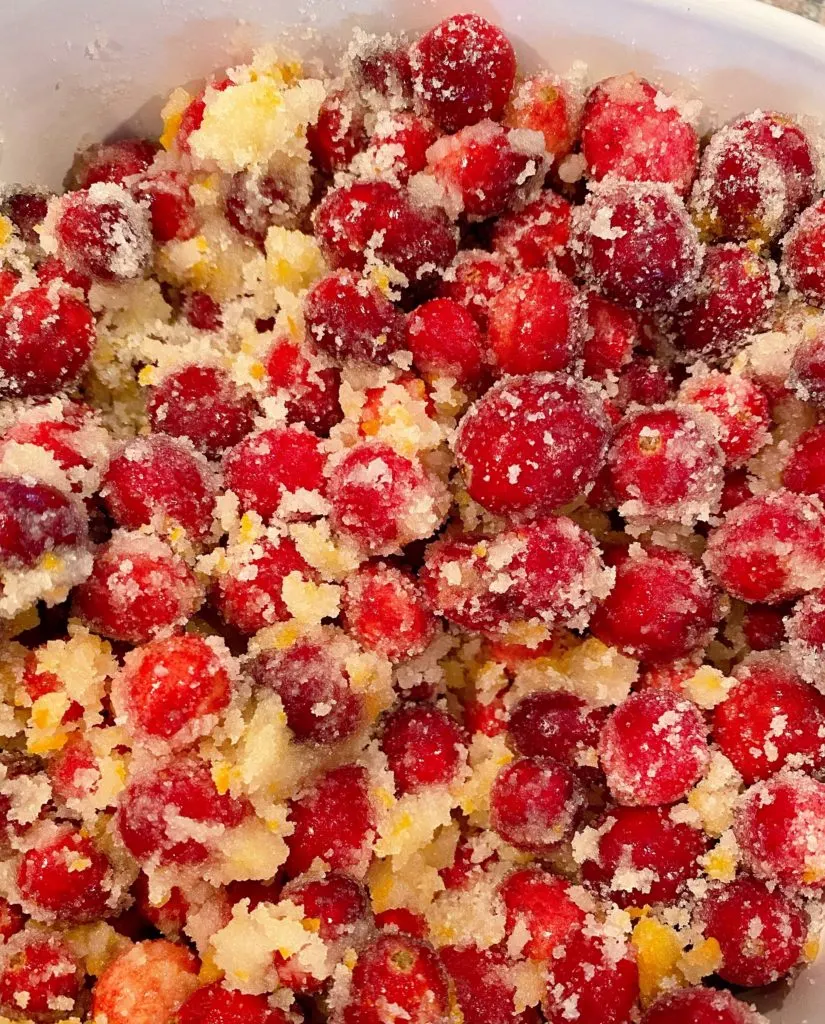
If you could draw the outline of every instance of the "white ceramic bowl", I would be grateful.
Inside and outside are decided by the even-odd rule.
[[[58,185],[78,146],[132,128],[156,131],[160,99],[171,87],[246,56],[257,41],[288,39],[293,50],[317,52],[319,42],[334,47],[356,24],[369,29],[418,31],[457,11],[475,9],[499,23],[510,35],[525,67],[547,66],[564,72],[576,60],[587,62],[592,78],[633,69],[671,85],[689,83],[720,120],[757,106],[820,116],[825,95],[825,29],[754,0],[476,0],[326,0],[77,0],[0,0],[0,181]],[[806,970],[788,994],[768,997],[763,1006],[777,1024],[825,1024],[825,962]]]

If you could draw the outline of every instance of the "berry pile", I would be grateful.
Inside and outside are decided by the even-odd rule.
[[[0,1021],[46,1024],[304,1024],[756,1024],[764,1020],[740,993],[793,976],[814,956],[825,916],[825,260],[820,139],[792,115],[756,110],[701,138],[699,104],[630,73],[586,85],[581,75],[519,74],[512,45],[497,27],[471,13],[449,18],[416,40],[358,32],[326,80],[267,50],[167,100],[160,139],[106,142],[79,153],[62,195],[8,186],[0,200]]]

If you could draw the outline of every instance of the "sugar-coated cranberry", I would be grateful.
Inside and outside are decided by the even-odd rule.
[[[139,644],[183,625],[196,611],[203,599],[202,589],[185,562],[165,544],[155,539],[136,534],[119,534],[97,551],[91,576],[74,590],[74,612],[93,630],[109,638]]]
[[[275,341],[267,356],[266,363],[269,391],[284,396],[288,423],[302,423],[319,435],[326,435],[344,416],[339,402],[340,372],[325,356],[321,356],[309,343],[299,344],[283,336]]]
[[[578,138],[583,102],[582,97],[570,82],[549,72],[541,72],[518,83],[505,114],[504,122],[512,127],[537,131],[543,135],[546,152],[558,162],[571,151]]]
[[[766,326],[777,288],[773,265],[760,256],[747,243],[729,243],[708,247],[695,293],[680,304],[675,319],[677,347],[689,353],[700,354],[709,358],[729,357],[748,334]]]
[[[825,681],[822,677],[821,660],[825,652],[825,593],[818,591],[807,595],[798,602],[791,615],[785,622],[789,639],[789,650],[794,666],[805,679],[825,694]]]
[[[453,377],[458,385],[473,388],[482,383],[486,376],[486,347],[480,330],[470,312],[458,302],[449,298],[435,298],[416,308],[407,317],[405,347],[411,351],[416,368],[428,378]]]
[[[427,152],[438,137],[438,129],[430,119],[408,111],[398,111],[379,117],[366,152],[369,164],[397,183],[405,184],[412,175],[424,170],[427,165]]]
[[[686,406],[660,406],[629,413],[617,428],[607,459],[609,486],[620,504],[620,509],[626,517],[652,517],[669,521],[692,522],[699,518],[706,519],[718,508],[723,480],[724,455],[714,436],[712,426],[701,414]]]
[[[682,385],[679,392],[679,401],[696,407],[713,417],[717,442],[722,450],[727,467],[736,467],[745,463],[768,442],[771,422],[770,409],[766,395],[758,385],[748,378],[720,372],[711,372],[689,378]]]
[[[351,71],[356,81],[366,89],[395,100],[406,100],[412,96],[412,75],[408,50],[402,38],[388,33],[381,36],[373,35],[360,38],[354,53],[351,47],[348,55],[351,60]]]
[[[385,718],[381,736],[381,748],[395,779],[398,794],[414,793],[431,786],[447,785],[456,778],[466,757],[463,734],[457,722],[443,710],[434,706],[414,704],[400,707]]]
[[[0,396],[5,397],[35,397],[51,395],[76,383],[85,369],[92,352],[95,338],[94,319],[87,305],[63,289],[40,285],[19,293],[11,298],[0,311]]]
[[[740,876],[732,882],[714,887],[702,901],[698,909],[698,922],[706,937],[716,939],[721,947],[722,963],[716,972],[720,978],[732,984],[747,987],[767,985],[786,975],[799,963],[808,929],[808,915],[779,889],[771,889],[763,883],[748,876]]]
[[[47,484],[35,481],[30,478],[0,476],[0,560],[9,565],[27,567],[33,566],[44,553],[58,548],[83,544],[87,536],[87,521],[82,506],[63,492]]]
[[[748,499],[726,515],[721,525],[711,532],[705,557],[708,568],[728,592],[744,601],[774,604],[783,602],[825,585],[825,511],[817,498],[780,489]]]
[[[304,303],[304,317],[308,335],[320,349],[340,359],[357,359],[386,363],[395,351],[404,346],[404,319],[402,314],[375,284],[349,271],[341,270],[322,278],[309,290]]]
[[[242,509],[256,511],[266,520],[276,515],[284,519],[304,518],[313,513],[301,507],[300,494],[295,499],[296,492],[308,492],[309,500],[322,498],[326,490],[324,471],[327,459],[316,435],[300,424],[286,427],[273,427],[249,435],[226,452],[223,462],[224,475],[226,487],[237,495]],[[296,499],[299,505],[293,509],[291,504]]]
[[[575,1006],[577,1024],[628,1024],[635,1019],[639,995],[639,972],[636,961],[629,948],[616,945],[615,939],[608,939],[584,930],[573,934],[564,945],[560,956],[551,957],[548,966],[547,992],[543,1005],[544,1014],[548,1024],[566,1024],[570,1021],[569,1008]]]
[[[600,731],[608,714],[608,709],[592,707],[574,693],[560,691],[538,691],[524,697],[511,709],[507,726],[510,741],[519,754],[530,757],[550,756],[576,771],[592,763]]]
[[[498,945],[483,950],[472,944],[454,946],[444,946],[439,951],[443,962],[450,977],[458,1006],[465,1024],[533,1024],[538,1019],[534,1010],[529,1009],[517,1014],[515,1010],[515,981],[510,970],[511,964],[502,948]]]
[[[603,896],[608,897],[623,908],[659,903],[674,903],[684,894],[686,883],[701,873],[699,859],[707,850],[707,839],[701,831],[687,824],[672,821],[667,809],[658,807],[618,807],[608,812],[597,824],[598,841],[594,855],[585,859],[582,865],[582,877]]]
[[[367,140],[364,124],[364,113],[359,96],[353,91],[335,90],[327,94],[319,109],[317,120],[306,128],[307,143],[314,164],[322,173],[330,175],[347,167],[355,155],[365,147]]]
[[[65,745],[48,762],[47,769],[54,796],[60,801],[82,799],[97,788],[102,776],[92,747],[82,734],[76,732],[71,734]]]
[[[590,292],[583,297],[584,313],[583,369],[586,375],[596,380],[602,381],[610,374],[619,372],[631,362],[634,350],[640,341],[641,327],[638,317],[632,312],[606,299],[594,292]]]
[[[218,792],[208,763],[194,757],[187,757],[167,762],[145,774],[132,776],[120,797],[117,818],[118,833],[127,850],[142,864],[154,861],[160,864],[197,865],[207,860],[210,851],[203,838],[205,826],[231,828],[240,824],[251,810],[246,802]],[[219,843],[219,838],[212,838],[211,843]]]
[[[502,883],[499,891],[505,906],[507,918],[507,935],[523,934],[526,926],[528,936],[519,955],[535,960],[545,960],[553,956],[556,947],[563,946],[571,934],[583,926],[586,916],[570,895],[570,883],[536,866],[513,871]]]
[[[501,30],[478,14],[460,14],[444,20],[420,38],[410,51],[415,100],[444,130],[452,132],[486,118],[497,120],[502,116],[514,83],[516,68],[516,60],[512,45]]]
[[[483,220],[503,213],[519,196],[525,193],[544,171],[543,152],[540,143],[531,149],[513,142],[509,130],[488,119],[461,129],[456,135],[443,136],[426,152],[429,169],[452,203],[470,220]]]
[[[352,448],[334,468],[329,482],[330,520],[336,530],[352,539],[370,554],[392,554],[411,542],[429,537],[436,531],[446,511],[443,485],[432,475],[427,473],[419,461],[405,457],[386,444],[379,442],[364,442]]]
[[[582,344],[581,304],[578,290],[567,277],[555,270],[535,270],[515,277],[491,300],[488,310],[488,337],[492,359],[500,372],[506,374],[527,374],[542,371],[558,371],[567,369],[578,355]]]
[[[23,929],[25,922],[25,917],[21,910],[4,898],[0,898],[0,938],[5,944],[14,935],[18,933]]]
[[[628,365],[622,368],[618,375],[615,403],[618,410],[625,410],[634,405],[653,406],[665,404],[675,397],[676,389],[676,382],[672,368],[666,364],[651,357],[637,357]]]
[[[178,938],[184,928],[190,908],[187,898],[178,886],[173,886],[164,902],[159,907],[152,903],[149,897],[149,878],[142,870],[132,888],[135,899],[135,907],[139,914],[165,936],[169,938]]]
[[[183,527],[195,538],[203,538],[211,531],[216,492],[216,484],[204,460],[178,441],[161,433],[129,441],[110,462],[102,481],[101,494],[108,510],[117,524],[128,529],[134,529],[151,524],[162,526],[170,522]]]
[[[591,632],[601,640],[626,654],[646,662],[668,662],[681,658],[705,646],[711,640],[720,611],[716,592],[703,569],[684,553],[659,547],[617,553],[610,560],[616,569],[615,586],[597,606],[590,621]]]
[[[765,651],[779,648],[786,639],[786,632],[784,619],[788,611],[788,607],[777,607],[754,605],[744,607],[741,625],[742,632],[751,651]]]
[[[97,184],[86,190],[69,193],[60,200],[54,231],[57,244],[57,255],[69,265],[94,278],[109,281],[121,281],[141,276],[151,257],[151,232],[148,210],[133,199],[121,185]]]
[[[393,1019],[414,1024],[436,1024],[445,1019],[449,1009],[449,991],[446,973],[438,955],[428,943],[408,935],[386,933],[380,935],[361,951],[353,969],[349,997],[342,1011],[342,1021],[346,1024],[386,1024],[389,1006]]]
[[[529,516],[551,511],[581,493],[594,479],[603,461],[609,435],[609,426],[601,401],[582,384],[560,375],[536,374],[504,380],[492,388],[465,415],[461,421],[456,442],[456,457],[464,473],[469,494],[490,512],[505,516]]]
[[[151,164],[158,150],[158,145],[149,139],[127,138],[110,142],[93,145],[79,155],[73,171],[74,184],[76,188],[85,189],[97,182],[108,182],[122,185],[126,179],[143,173]]]
[[[396,932],[422,939],[426,939],[429,931],[426,919],[420,914],[405,907],[399,907],[381,912],[375,916],[375,926],[383,931]]]
[[[648,1008],[642,1020],[644,1024],[762,1024],[763,1019],[750,1004],[742,1003],[726,990],[717,990],[702,986],[697,986],[664,993]]]
[[[82,473],[91,469],[93,464],[81,450],[82,443],[78,435],[83,425],[83,421],[73,421],[70,412],[70,403],[65,403],[62,419],[26,419],[21,417],[8,429],[0,440],[0,446],[4,446],[8,442],[33,445],[50,453],[72,482],[72,491],[82,490]]]
[[[791,491],[799,493],[816,495],[821,500],[825,500],[825,426],[817,425],[804,432],[798,439],[791,450],[790,455],[783,469],[782,484]]]
[[[547,189],[537,198],[519,210],[505,213],[495,221],[492,231],[493,248],[522,271],[539,270],[553,265],[570,277],[575,271],[573,258],[569,248],[573,206],[562,196]]]
[[[392,266],[405,276],[410,283],[429,283],[451,262],[457,251],[456,234],[443,211],[415,206],[405,192],[385,182],[358,182],[332,191],[319,204],[314,214],[315,235],[327,261],[333,268],[344,268],[356,271],[363,270],[370,254]]]
[[[234,175],[230,181],[224,203],[225,214],[228,222],[242,235],[263,247],[270,227],[274,225],[289,225],[295,220],[288,199],[288,195],[283,184],[277,178],[259,171],[243,171]]]
[[[744,865],[755,877],[793,888],[807,886],[822,887],[825,883],[825,786],[799,771],[786,771],[750,788],[739,801],[734,822],[734,831]]]
[[[789,378],[789,383],[795,392],[803,401],[810,402],[820,408],[825,406],[825,330],[816,329],[805,333],[793,354]]]
[[[182,113],[175,139],[176,146],[184,153],[190,153],[190,136],[201,127],[205,112],[207,96],[212,99],[214,93],[226,91],[235,84],[229,77],[218,77],[208,82],[192,99]]]
[[[271,1007],[265,996],[245,994],[233,989],[227,988],[218,980],[195,991],[179,1008],[174,1018],[176,1024],[291,1024],[291,1018],[287,1012],[277,1007]]]
[[[454,263],[445,271],[439,287],[440,294],[457,302],[466,308],[484,331],[487,327],[489,302],[513,276],[504,258],[499,253],[489,253],[482,250],[465,250],[458,254]]]
[[[394,566],[381,562],[366,565],[349,575],[345,581],[342,602],[342,614],[346,629],[367,649],[382,655],[394,662],[403,661],[424,652],[436,633],[436,621],[421,590],[412,575]]]
[[[771,651],[751,656],[733,670],[738,682],[726,699],[714,709],[712,731],[715,742],[749,784],[769,777],[787,766],[814,772],[825,766],[825,698],[798,677],[786,660]]]
[[[518,759],[500,770],[493,783],[490,793],[490,826],[507,842],[520,849],[539,853],[550,851],[570,836],[583,803],[582,791],[575,774],[559,762],[547,757],[527,757]]]
[[[97,1019],[104,1019],[110,1024],[153,1024],[174,1018],[178,1010],[199,986],[198,974],[199,964],[197,957],[184,945],[161,939],[134,944],[110,962],[98,978],[92,993],[92,1016]]]
[[[148,175],[132,185],[131,191],[136,200],[147,205],[152,236],[156,242],[163,243],[175,240],[186,240],[193,237],[197,229],[196,206],[189,189],[189,182],[183,174],[175,171],[163,171]]]
[[[782,277],[786,284],[814,306],[825,306],[825,271],[822,266],[825,255],[825,200],[821,199],[804,211],[783,240]]]
[[[300,639],[287,648],[265,650],[247,663],[246,670],[258,691],[270,691],[279,694],[283,705],[287,723],[299,742],[310,742],[327,745],[347,739],[363,724],[365,709],[364,697],[354,686],[347,667],[346,655],[351,653],[348,648],[342,652],[334,649],[329,642]]]
[[[5,304],[8,299],[20,280],[20,275],[14,270],[5,267],[0,270],[0,307]]]
[[[213,332],[220,330],[223,326],[223,320],[221,306],[205,292],[194,291],[186,294],[183,298],[181,306],[181,312],[189,325],[198,330]]]
[[[34,190],[20,189],[12,192],[4,197],[0,207],[3,215],[9,218],[17,230],[22,240],[28,244],[37,244],[39,240],[39,233],[36,229],[43,223],[47,214],[49,197],[47,193]]]
[[[78,923],[96,920],[107,915],[107,906],[110,895],[110,863],[105,854],[87,837],[72,828],[66,828],[50,839],[27,850],[20,863],[17,874],[17,885],[21,899],[34,916],[48,920],[54,918],[63,922]]]
[[[309,870],[316,859],[324,861],[331,870],[347,871],[357,877],[362,877],[369,863],[369,849],[376,823],[375,814],[370,795],[370,782],[366,770],[361,766],[349,764],[330,770],[307,790],[290,801],[289,812],[294,831],[285,839],[290,852],[284,869],[293,877]]]
[[[84,298],[88,298],[88,294],[93,282],[89,276],[69,267],[66,263],[55,256],[48,256],[38,263],[36,270],[39,283],[44,286],[59,280],[83,293]]]
[[[742,468],[726,472],[720,502],[720,513],[726,513],[737,507],[754,495],[750,485],[751,478],[745,468]]]
[[[673,309],[679,301],[692,295],[701,266],[702,250],[697,233],[681,201],[670,186],[659,183],[635,182],[616,182],[609,179],[593,188],[582,207],[577,208],[574,217],[574,242],[584,276],[609,298],[627,306],[658,310]]]
[[[0,969],[0,1008],[16,1019],[24,1011],[26,1018],[53,1020],[55,1016],[55,1005],[64,1007],[67,1001],[72,1006],[79,995],[83,976],[80,964],[67,943],[57,933],[23,932],[14,938],[4,951]]]
[[[698,165],[699,140],[695,128],[684,119],[676,104],[668,94],[633,72],[601,80],[589,93],[582,116],[581,137],[582,154],[587,162],[589,174],[598,181],[609,175],[628,180],[670,183],[678,193],[684,195],[692,184]]]
[[[599,743],[599,757],[613,797],[624,806],[648,806],[672,803],[682,798],[704,773],[710,758],[705,722],[698,708],[686,699],[666,690],[646,690],[631,695],[610,715],[601,732]]]
[[[217,367],[192,365],[168,373],[157,385],[151,388],[147,403],[147,411],[153,430],[173,436],[190,440],[196,449],[211,458],[216,457],[239,442],[252,431],[257,406],[253,397],[243,392],[231,379],[226,371]]]

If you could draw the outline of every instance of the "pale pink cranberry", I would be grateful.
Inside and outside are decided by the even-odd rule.
[[[541,72],[533,76],[526,78],[517,85],[505,114],[504,122],[512,127],[537,131],[543,135],[546,152],[557,162],[570,153],[579,135],[583,98],[571,83],[549,72]]]

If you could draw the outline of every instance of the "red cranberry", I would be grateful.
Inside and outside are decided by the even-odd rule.
[[[482,950],[472,944],[457,946],[445,946],[440,949],[440,955],[452,982],[458,1009],[465,1024],[535,1024],[537,1018],[534,1010],[526,1010],[519,1014],[514,1013],[515,983],[509,969],[511,965],[502,949],[498,945]]]
[[[706,937],[716,939],[721,947],[722,963],[716,972],[720,978],[732,984],[748,987],[767,985],[786,975],[799,963],[808,929],[808,918],[804,911],[778,889],[772,891],[759,881],[746,876],[741,876],[730,883],[714,887],[699,905],[698,918]]]
[[[798,493],[815,495],[825,501],[825,426],[817,425],[804,432],[796,442],[785,465],[782,475],[782,483],[788,490]]]
[[[702,986],[698,986],[665,993],[650,1006],[642,1019],[643,1024],[760,1024],[761,1018],[750,1005],[740,1002],[726,990],[716,990]]]
[[[523,935],[525,926],[529,935],[518,955],[534,960],[546,960],[552,957],[557,947],[562,947],[571,934],[579,930],[585,923],[585,914],[579,907],[569,893],[571,887],[568,882],[537,867],[529,867],[512,872],[502,883],[499,891],[506,910],[506,927],[508,936]]]
[[[264,245],[269,228],[275,225],[290,225],[294,219],[283,184],[272,176],[252,171],[243,171],[235,174],[231,179],[225,200],[225,214],[228,221],[239,233],[260,246]]]
[[[23,1008],[27,1018],[54,1019],[54,1005],[64,1001],[73,1004],[80,994],[82,975],[81,967],[69,946],[58,934],[27,933],[23,932],[12,941],[7,950],[0,972],[0,1007],[16,1019]]]
[[[390,179],[404,185],[412,175],[424,170],[427,165],[427,152],[438,137],[438,128],[429,119],[407,111],[401,111],[379,117],[367,151],[370,165],[386,173]]]
[[[11,295],[14,289],[20,281],[20,275],[15,271],[9,268],[2,268],[0,271],[0,309],[4,305]]]
[[[683,383],[679,392],[679,401],[697,407],[713,417],[716,436],[728,467],[736,467],[745,463],[762,448],[769,438],[769,429],[771,424],[770,409],[766,395],[756,384],[747,378],[718,372],[711,372],[704,375],[692,377]]]
[[[196,991],[180,1006],[174,1018],[176,1024],[291,1024],[292,1018],[286,1011],[276,1007],[271,1007],[265,996],[244,994],[236,990],[227,988],[220,982],[213,982]]]
[[[269,391],[284,396],[287,412],[287,422],[292,423],[302,423],[318,435],[325,436],[344,416],[339,402],[340,371],[308,344],[300,345],[287,338],[277,338],[267,357],[266,362]]]
[[[599,744],[599,755],[613,798],[625,806],[646,806],[672,803],[682,798],[703,775],[709,760],[706,725],[700,711],[688,700],[666,690],[646,690],[629,696],[611,715],[602,729]]]
[[[39,244],[40,237],[37,229],[41,226],[47,214],[49,198],[47,193],[24,189],[14,191],[5,197],[0,205],[3,215],[10,219],[19,233],[22,240],[28,244]]]
[[[404,316],[375,285],[349,271],[339,271],[323,278],[310,289],[304,303],[304,317],[308,335],[320,349],[338,358],[368,360],[379,363],[386,363],[395,351],[404,346]]]
[[[0,898],[0,938],[5,944],[14,935],[18,933],[23,929],[25,922],[25,917],[19,909],[4,898]]]
[[[331,769],[309,789],[290,801],[290,819],[294,827],[293,833],[286,838],[289,854],[285,867],[288,874],[292,876],[308,871],[316,858],[325,862],[331,870],[343,870],[362,878],[369,863],[369,848],[375,827],[375,812],[371,803],[369,778],[365,768],[351,764]]]
[[[572,150],[578,138],[582,109],[582,98],[569,82],[556,75],[546,72],[542,73],[526,78],[517,85],[505,115],[505,123],[513,127],[541,132],[547,152],[557,163]]]
[[[541,691],[524,696],[511,710],[507,727],[510,741],[519,754],[530,757],[553,757],[575,771],[591,764],[601,728],[608,714],[608,709],[588,706],[579,696],[563,691]]]
[[[173,1019],[183,1003],[199,986],[198,974],[199,964],[197,957],[184,945],[160,939],[132,945],[110,962],[100,975],[93,989],[91,1015],[95,1019],[104,1019],[110,1024],[152,1024]]]
[[[165,544],[156,539],[136,534],[119,534],[97,552],[91,576],[74,590],[74,612],[92,629],[108,638],[139,644],[180,627],[195,613],[203,598],[201,587],[184,561]]]
[[[253,430],[256,405],[254,398],[240,390],[225,371],[216,367],[198,366],[193,364],[174,371],[165,376],[157,386],[151,388],[147,403],[147,411],[153,430],[175,437],[186,438],[201,452],[211,458],[218,457],[225,449],[233,447]]]
[[[465,250],[458,254],[454,263],[446,270],[440,283],[440,294],[457,302],[468,310],[483,331],[487,329],[489,303],[492,299],[513,276],[503,257],[496,253],[488,253],[481,250]]]
[[[466,757],[463,734],[455,720],[442,710],[431,705],[410,705],[401,707],[388,715],[384,721],[381,739],[381,747],[386,757],[399,794],[414,793],[431,786],[447,785],[456,778]]]
[[[189,190],[189,182],[183,174],[175,171],[164,171],[155,173],[140,180],[132,186],[131,191],[136,200],[145,202],[148,206],[152,237],[159,243],[192,238],[196,234],[197,224],[195,202]]]
[[[78,434],[84,424],[80,422],[73,422],[68,418],[69,412],[65,408],[63,414],[64,418],[55,420],[19,419],[9,428],[0,440],[0,444],[11,442],[36,446],[50,453],[72,482],[72,490],[76,492],[82,490],[82,479],[84,472],[92,469],[93,463],[82,453]]]
[[[221,306],[205,292],[195,292],[185,295],[182,304],[181,311],[189,325],[198,330],[213,332],[221,330],[223,326]]]
[[[307,127],[307,143],[314,164],[322,173],[330,175],[347,167],[355,155],[365,147],[367,140],[360,97],[356,93],[336,90],[327,94],[319,110],[317,121]]]
[[[804,401],[812,403],[820,408],[825,406],[825,330],[816,329],[802,337],[801,341],[794,351],[789,378],[789,383],[798,396]]]
[[[675,397],[676,386],[674,375],[670,367],[652,358],[635,358],[632,363],[621,370],[618,376],[617,384],[616,407],[625,410],[634,405],[653,406],[665,404]]]
[[[495,221],[492,232],[493,250],[498,252],[522,271],[541,270],[549,266],[555,266],[568,276],[572,276],[575,269],[569,246],[573,208],[565,198],[547,189],[540,196],[518,211],[506,213]]]
[[[486,349],[481,332],[470,312],[455,300],[448,298],[435,298],[417,308],[407,316],[405,347],[411,351],[416,368],[429,379],[445,376],[454,378],[459,386],[475,388],[486,379]]]
[[[782,276],[786,284],[814,306],[825,306],[825,272],[822,267],[825,256],[825,200],[820,199],[803,212],[796,223],[783,240]]]
[[[798,602],[791,617],[786,620],[787,634],[790,639],[789,650],[794,665],[805,679],[825,694],[825,685],[821,680],[821,660],[825,652],[825,595],[821,591],[808,594]]]
[[[83,297],[87,299],[92,283],[91,277],[67,266],[63,261],[54,256],[47,256],[37,265],[36,270],[39,283],[44,286],[48,285],[54,281],[60,281],[83,293]]]
[[[702,250],[696,231],[681,201],[668,186],[659,183],[639,182],[616,182],[609,179],[592,189],[583,207],[577,208],[574,218],[574,245],[579,253],[582,274],[608,297],[627,306],[658,310],[670,310],[692,293],[701,267]]]
[[[361,37],[357,51],[350,54],[352,62],[352,73],[361,86],[367,90],[371,90],[382,96],[387,96],[397,100],[403,100],[412,96],[412,82],[409,55],[402,39],[386,34],[382,36],[373,35]]]
[[[107,184],[96,184],[88,190],[70,193],[61,199],[54,229],[57,245],[57,255],[69,265],[91,277],[107,281],[121,281],[139,277],[147,266],[151,255],[151,234],[147,209],[134,201],[122,186]]]
[[[746,469],[743,468],[726,472],[720,503],[720,513],[726,513],[737,507],[754,495],[749,484],[751,479]]]
[[[595,477],[603,460],[609,434],[609,427],[600,400],[583,385],[560,375],[536,374],[501,381],[465,414],[460,424],[456,442],[456,457],[464,472],[469,495],[494,514],[529,516],[551,511],[580,494]]]
[[[614,940],[605,939],[582,930],[569,938],[559,956],[554,956],[549,962],[547,993],[543,1008],[547,1024],[569,1024],[569,1006],[575,1005],[578,1024],[628,1024],[635,1019],[639,994],[639,972],[635,959],[628,948],[618,950]]]
[[[420,914],[403,907],[383,911],[375,916],[375,926],[383,931],[395,932],[421,939],[426,939],[429,929],[425,918]]]
[[[496,120],[501,118],[513,87],[516,69],[516,60],[512,45],[501,30],[477,14],[460,14],[444,20],[420,38],[410,51],[416,102],[446,131],[453,132],[487,117]]]
[[[80,155],[73,175],[76,188],[86,189],[96,182],[104,182],[123,184],[126,179],[144,173],[152,163],[158,150],[157,144],[147,139],[127,138],[111,142],[94,145]]]
[[[751,605],[744,608],[741,626],[743,635],[751,651],[765,651],[779,648],[786,639],[786,633],[784,619],[788,611],[787,607],[778,607]]]
[[[436,621],[413,577],[402,570],[379,561],[363,567],[348,576],[345,582],[342,604],[342,615],[347,631],[365,647],[395,662],[407,660],[424,652],[436,634]]]
[[[107,915],[108,902],[111,897],[110,861],[91,840],[78,831],[67,827],[51,839],[33,847],[24,854],[17,871],[17,884],[22,901],[31,908],[33,914],[47,920],[53,917],[63,922],[76,923],[96,920]]]
[[[133,886],[136,908],[140,915],[164,935],[171,938],[178,938],[183,930],[190,910],[189,902],[179,887],[173,886],[169,892],[168,897],[161,906],[156,906],[149,900],[149,878],[142,870]]]
[[[582,791],[575,775],[560,763],[548,757],[519,758],[500,770],[493,783],[490,794],[490,813],[491,827],[507,842],[519,849],[536,852],[549,852],[570,836],[583,803]]]
[[[26,482],[26,478],[0,476],[0,559],[8,565],[31,567],[48,551],[65,546],[83,545],[87,536],[87,522],[81,506],[64,493],[49,485],[38,482]]]
[[[633,352],[640,340],[641,330],[639,319],[634,313],[600,296],[593,291],[583,297],[586,320],[583,354],[585,375],[597,380],[604,380],[609,374],[618,372],[633,360]]]
[[[94,320],[88,306],[64,290],[42,285],[19,293],[10,299],[0,311],[0,396],[5,397],[37,397],[51,395],[75,384],[83,373],[91,355],[95,342]]]

